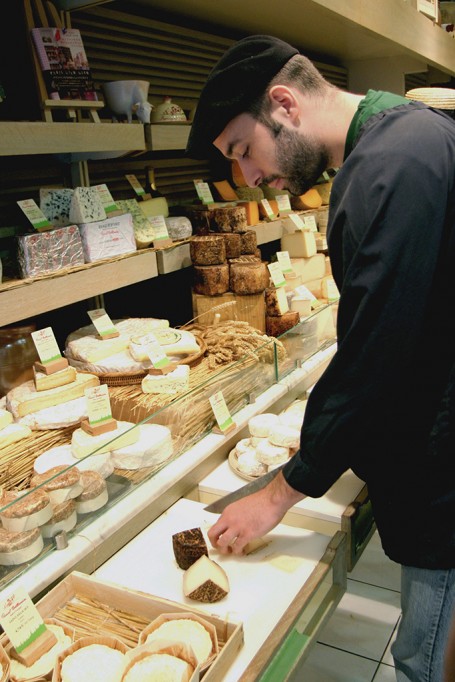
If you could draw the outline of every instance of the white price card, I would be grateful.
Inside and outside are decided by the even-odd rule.
[[[280,214],[284,213],[288,213],[292,210],[291,208],[290,199],[288,194],[284,194],[282,195],[276,195],[275,198],[276,202],[277,200],[278,207]]]
[[[282,315],[289,311],[288,299],[287,298],[286,291],[284,287],[279,287],[281,288],[276,289],[276,293],[277,299],[278,304],[281,315]]]
[[[219,391],[209,398],[209,399],[213,412],[219,428],[223,433],[235,425],[234,423],[224,398],[222,391]]]
[[[295,227],[297,231],[304,230],[305,228],[305,224],[302,219],[298,214],[294,213],[289,213],[289,218],[295,226]]]
[[[153,227],[154,233],[154,237],[153,241],[155,242],[161,240],[169,240],[169,235],[167,227],[164,216],[159,215],[157,216],[153,216],[149,217],[149,221],[150,221]]]
[[[306,215],[308,216],[303,216],[304,229],[305,229],[309,230],[313,232],[317,232],[318,231],[316,219],[314,215]]]
[[[199,181],[195,181],[195,186],[198,197],[204,204],[210,204],[214,203],[214,199],[209,186],[207,182]]]
[[[59,359],[62,357],[51,326],[37,331],[31,332],[32,339],[36,348],[41,363],[44,365]]]
[[[96,425],[108,420],[112,419],[112,413],[107,383],[98,386],[92,387],[85,390],[85,395],[87,399],[88,420],[90,425]]]
[[[101,184],[93,187],[97,192],[107,215],[108,214],[114,212],[120,210],[119,209],[112,196],[106,184]]]
[[[21,587],[17,587],[13,592],[9,593],[8,597],[2,597],[0,601],[0,623],[14,648],[19,654],[46,631],[46,627],[42,618],[25,589]]]
[[[17,201],[18,205],[34,228],[38,231],[46,231],[51,229],[54,227],[50,221],[46,217],[39,207],[33,199]]]
[[[137,178],[134,174],[126,174],[125,177],[137,195],[140,196],[144,195],[146,193],[144,189]]]
[[[138,343],[142,345],[145,353],[147,354],[153,366],[157,369],[162,369],[171,364],[169,359],[153,333],[149,333],[139,337],[133,337],[132,340],[134,343]]]
[[[270,273],[273,283],[277,288],[285,285],[285,278],[279,262],[275,262],[268,264],[269,273]]]
[[[118,335],[118,331],[109,316],[103,308],[92,310],[87,312],[98,333],[102,337],[114,335]]]
[[[274,213],[270,204],[268,200],[266,199],[262,199],[261,201],[261,205],[262,205],[266,213],[266,215],[268,220],[273,220],[277,218],[276,214]]]
[[[292,265],[288,251],[280,251],[276,253],[278,262],[280,266],[283,273],[288,273],[293,271]]]

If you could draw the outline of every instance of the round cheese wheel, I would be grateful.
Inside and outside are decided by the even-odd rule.
[[[226,263],[222,265],[204,266],[193,266],[194,284],[194,292],[200,294],[211,296],[226,293],[229,289],[229,267]]]
[[[248,429],[252,437],[253,436],[263,438],[267,438],[269,434],[271,427],[279,423],[279,419],[278,415],[271,413],[265,413],[253,416],[248,422]]]
[[[259,261],[240,261],[230,262],[230,274],[229,281],[230,289],[235,293],[241,295],[247,295],[260,293],[268,287],[270,278],[266,263]]]
[[[191,260],[194,265],[215,265],[224,263],[226,260],[226,251],[225,240],[222,235],[207,235],[205,236],[196,236],[191,239],[190,244],[190,256]]]

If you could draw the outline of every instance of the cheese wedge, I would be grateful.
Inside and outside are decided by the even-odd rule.
[[[317,254],[316,243],[314,233],[308,230],[302,230],[292,233],[284,233],[281,238],[281,251],[288,251],[290,258],[309,258]]]
[[[71,383],[76,380],[76,372],[75,368],[69,366],[52,374],[47,375],[43,372],[37,370],[33,367],[35,387],[37,391],[41,391],[51,389]]]
[[[143,393],[160,394],[166,394],[170,395],[183,392],[189,389],[189,379],[190,369],[188,365],[179,365],[172,371],[164,375],[146,375],[142,380],[141,387]]]
[[[117,449],[132,445],[138,441],[140,432],[138,427],[134,428],[135,424],[128,422],[124,422],[118,421],[116,429],[105,433],[93,436],[78,428],[73,432],[71,442],[71,450],[74,457],[80,459],[92,453],[100,454],[102,453],[111,452],[114,448]]]
[[[37,391],[33,380],[30,380],[14,388],[7,393],[6,400],[8,409],[12,412],[15,420],[42,409],[55,406],[69,401],[84,396],[87,388],[97,386],[100,384],[98,377],[90,374],[84,374],[78,373],[75,381],[69,384],[45,390]]]
[[[220,600],[228,594],[229,590],[229,583],[228,578],[223,568],[205,555],[203,555],[186,570],[183,576],[183,587],[184,595],[191,599],[203,602],[212,603]]]
[[[243,173],[237,160],[232,160],[231,165],[231,172],[234,185],[238,187],[247,187],[248,184],[245,179]]]
[[[0,430],[0,448],[6,447],[15,442],[27,437],[31,435],[32,432],[31,429],[26,426],[19,424],[14,424],[12,423]]]
[[[302,195],[295,197],[291,197],[291,205],[293,209],[299,209],[304,210],[311,209],[315,209],[319,208],[322,204],[322,198],[317,189],[312,188]]]
[[[243,206],[246,210],[247,222],[248,226],[258,225],[260,219],[259,212],[259,206],[257,201],[246,201],[238,204],[239,206]]]
[[[0,409],[0,431],[13,422],[13,415],[8,411],[4,409]]]
[[[230,184],[226,179],[221,181],[217,181],[213,182],[213,184],[220,196],[222,200],[227,201],[236,201],[238,198],[238,196]]]

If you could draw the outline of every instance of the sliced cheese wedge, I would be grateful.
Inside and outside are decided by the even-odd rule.
[[[32,433],[31,429],[26,426],[19,424],[9,424],[9,425],[0,430],[0,448],[6,447],[15,442],[27,437],[31,435]]]
[[[45,390],[37,391],[33,380],[28,381],[14,388],[7,393],[7,406],[11,411],[15,419],[22,417],[45,408],[52,407],[69,401],[84,396],[87,388],[94,387],[99,385],[99,380],[95,375],[78,373],[75,381],[69,384]]]
[[[13,417],[12,413],[7,410],[3,409],[0,409],[0,431],[13,422]]]
[[[227,575],[222,567],[205,555],[203,555],[186,570],[183,576],[183,587],[184,595],[190,599],[198,601],[210,603],[218,601],[224,598],[229,593],[229,581]]]
[[[140,432],[134,423],[117,421],[117,429],[105,433],[94,436],[87,433],[80,428],[77,429],[73,432],[71,442],[71,450],[74,457],[80,459],[92,453],[100,454],[110,452],[115,448],[117,449],[132,445],[138,441]]]
[[[41,391],[51,389],[72,383],[76,380],[76,368],[69,366],[50,375],[46,374],[33,368],[34,372],[34,379],[36,390]]]

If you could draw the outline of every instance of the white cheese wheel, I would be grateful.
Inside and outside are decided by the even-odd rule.
[[[303,416],[305,413],[306,408],[307,404],[307,399],[296,399],[286,408],[284,412],[288,413],[292,412],[300,414]]]
[[[3,409],[0,409],[0,434],[1,436],[1,431],[7,426],[13,422],[13,418],[12,413],[7,410]]]
[[[75,500],[76,510],[78,514],[84,514],[93,512],[104,506],[108,501],[108,492],[106,483],[102,476],[96,472],[90,470],[82,472],[81,476],[82,492]]]
[[[28,426],[20,424],[15,424],[11,423],[4,427],[0,431],[0,449],[8,446],[15,442],[16,442],[30,436],[32,432]]]
[[[186,618],[177,618],[166,621],[147,635],[145,643],[151,642],[160,639],[181,641],[191,646],[192,650],[196,657],[198,664],[202,664],[211,656],[213,649],[213,644],[212,639],[207,629],[199,622],[195,620]]]
[[[171,457],[173,453],[173,446],[171,432],[169,428],[165,426],[157,424],[141,424],[136,427],[138,434],[138,439],[136,443],[125,447],[117,448],[110,453],[115,467],[132,470],[154,466],[162,463]]]
[[[78,424],[85,418],[87,418],[87,400],[85,396],[55,406],[36,411],[18,419],[17,423],[34,431],[39,430],[46,430],[59,429]]]
[[[256,457],[261,463],[268,466],[269,465],[280,464],[286,462],[289,458],[289,448],[280,446],[274,445],[269,441],[267,440],[257,446],[256,451]]]
[[[251,435],[256,437],[267,438],[269,434],[270,428],[274,425],[279,423],[279,419],[278,415],[271,413],[265,413],[253,416],[248,422],[248,429]]]
[[[271,443],[274,445],[290,448],[298,448],[300,444],[300,431],[285,425],[277,424],[271,429],[268,437]]]
[[[245,474],[249,476],[259,476],[266,473],[266,468],[263,463],[258,460],[257,455],[255,449],[252,448],[237,455],[237,467],[240,472]]]
[[[21,532],[12,532],[0,527],[0,565],[7,566],[19,565],[33,559],[40,553],[44,546],[43,539],[39,527],[34,529]]]
[[[68,532],[74,528],[77,522],[77,514],[74,500],[70,499],[54,507],[52,518],[40,528],[42,534],[44,538],[51,538],[62,531]]]
[[[203,555],[186,570],[183,576],[183,589],[185,597],[202,602],[211,603],[218,601],[225,597],[229,591],[229,581],[226,573],[222,567],[205,555]]]
[[[75,458],[72,454],[71,444],[68,444],[49,449],[37,457],[33,463],[34,473],[41,474],[56,466],[62,465],[69,466],[76,464],[79,471],[90,470],[96,471],[105,479],[113,473],[114,469],[114,465],[109,452],[100,454],[90,455],[82,459]]]
[[[124,677],[123,682],[144,682],[147,680],[159,682],[189,682],[194,671],[192,666],[186,661],[175,656],[165,653],[152,653],[141,658],[133,663]]]
[[[173,395],[189,390],[189,383],[190,367],[187,365],[179,365],[175,370],[163,375],[153,375],[149,374],[145,376],[141,383],[142,393]]]
[[[71,441],[72,455],[78,459],[82,458],[93,453],[98,454],[110,452],[115,448],[121,448],[134,443],[139,439],[139,430],[134,423],[128,422],[118,421],[115,429],[105,433],[93,436],[79,428],[73,432]]]
[[[37,391],[33,380],[29,380],[10,390],[7,394],[7,407],[12,412],[15,419],[18,419],[32,413],[49,407],[53,407],[77,398],[85,396],[85,389],[99,385],[99,380],[96,376],[78,373],[75,382],[50,389]]]
[[[280,423],[284,425],[292,428],[297,430],[301,429],[303,422],[304,416],[302,412],[295,412],[289,411],[291,412],[285,412],[279,415]]]
[[[119,650],[103,644],[89,644],[78,649],[64,657],[61,666],[61,682],[81,682],[85,680],[92,682],[120,682],[122,678],[126,665],[126,659],[124,654]]]

